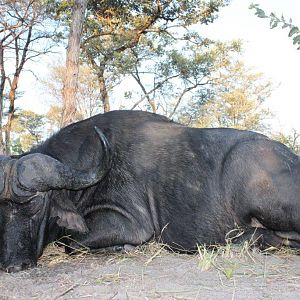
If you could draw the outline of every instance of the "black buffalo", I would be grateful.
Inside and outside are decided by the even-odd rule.
[[[65,235],[71,236],[70,249],[76,247],[76,242],[91,249],[130,245],[139,245],[154,238],[180,251],[193,251],[197,244],[220,244],[231,238],[237,241],[254,238],[259,246],[289,244],[300,249],[300,158],[282,144],[254,132],[229,129],[198,129],[188,128],[159,115],[136,111],[113,111],[67,126],[38,147],[20,157],[1,157],[0,182],[0,258],[1,268],[8,271],[16,271],[35,265],[46,244]],[[237,236],[234,229],[239,229]]]

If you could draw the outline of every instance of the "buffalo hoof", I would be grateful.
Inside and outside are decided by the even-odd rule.
[[[90,252],[93,253],[127,253],[134,250],[136,247],[132,245],[128,244],[123,244],[125,245],[117,245],[103,248],[97,249],[91,249]]]
[[[32,262],[28,262],[26,261],[20,264],[10,265],[7,266],[2,268],[2,269],[8,273],[13,273],[28,269],[36,266],[37,265]]]
[[[83,252],[98,253],[126,253],[134,250],[135,246],[128,244],[120,245],[116,245],[108,247],[93,249],[94,248],[89,248],[75,241],[73,241],[66,244],[65,248],[65,252],[70,255],[75,255]]]

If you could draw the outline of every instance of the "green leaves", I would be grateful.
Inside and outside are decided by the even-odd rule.
[[[291,28],[288,35],[290,37],[296,33],[300,32],[299,31],[299,28],[295,26],[291,27]]]
[[[299,28],[295,26],[294,26],[290,29],[289,33],[289,37],[292,37],[294,35],[293,39],[293,43],[294,45],[298,45],[297,51],[298,50],[300,50],[300,33],[299,35],[300,31]]]
[[[268,17],[266,14],[259,6],[258,4],[251,4],[248,9],[254,9],[255,11],[255,15],[261,18],[269,18],[270,20],[270,28],[272,29],[276,28],[279,24],[282,24],[282,29],[289,28],[289,31],[288,36],[290,37],[294,36],[293,39],[293,43],[294,45],[298,45],[297,50],[300,50],[300,31],[298,27],[292,24],[292,19],[290,18],[288,22],[285,19],[283,15],[279,18],[272,12]]]
[[[256,10],[255,14],[260,18],[268,18],[268,16],[266,16],[265,12],[261,9],[260,8],[256,8]]]
[[[255,9],[255,15],[259,17],[260,18],[268,18],[268,15],[267,17],[265,13],[261,8],[260,9],[258,4],[252,4],[254,3],[250,4],[249,9]]]
[[[294,37],[293,40],[293,44],[299,44],[300,42],[300,35],[298,35]]]

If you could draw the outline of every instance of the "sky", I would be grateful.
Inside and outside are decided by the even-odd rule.
[[[207,33],[210,37],[222,40],[242,39],[244,46],[244,50],[243,59],[247,65],[252,67],[256,70],[264,73],[277,87],[267,101],[266,105],[271,109],[274,114],[272,122],[272,129],[279,131],[288,132],[293,128],[300,131],[300,96],[299,92],[300,80],[300,51],[292,44],[292,39],[288,37],[288,29],[284,30],[280,27],[271,30],[269,26],[269,19],[261,19],[254,15],[254,10],[247,9],[251,3],[257,3],[269,15],[272,11],[279,17],[283,14],[286,19],[292,18],[293,24],[300,27],[300,1],[298,0],[233,0],[229,6],[219,11],[219,17],[214,23],[207,27]]]
[[[261,19],[254,15],[254,11],[248,8],[251,3],[257,3],[268,14],[273,12],[278,16],[284,15],[286,19],[292,18],[293,24],[300,27],[300,0],[232,0],[229,6],[221,9],[217,20],[213,23],[203,29],[203,34],[208,37],[224,41],[235,39],[241,39],[243,42],[244,53],[242,58],[248,67],[253,67],[255,71],[263,72],[277,87],[265,104],[270,108],[274,115],[271,123],[272,131],[282,131],[286,133],[291,133],[292,127],[300,132],[300,97],[299,93],[300,79],[300,52],[292,43],[292,39],[288,37],[288,29],[284,30],[280,27],[275,29],[270,29],[268,19]],[[25,92],[19,103],[23,103],[22,107],[25,109],[30,109],[38,113],[45,113],[47,110],[47,98],[45,91],[41,90],[41,85],[37,83],[35,78],[29,72],[26,78],[21,81],[21,89]],[[47,70],[47,65],[51,59],[49,57],[42,60],[34,67],[46,76]]]

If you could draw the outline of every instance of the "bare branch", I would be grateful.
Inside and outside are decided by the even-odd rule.
[[[85,39],[82,43],[82,47],[83,46],[89,42],[89,41],[94,39],[97,38],[104,36],[118,36],[121,34],[117,34],[115,33],[111,30],[112,31],[102,32],[101,32],[91,35]]]
[[[151,94],[161,87],[168,81],[172,79],[176,78],[180,76],[180,74],[176,74],[171,76],[170,76],[159,82],[155,85],[155,87],[148,92],[146,93],[149,95]],[[135,103],[130,109],[131,110],[135,109],[140,103],[146,99],[146,94],[143,94],[145,95]]]
[[[179,96],[174,107],[172,111],[169,115],[168,117],[171,119],[174,115],[183,98],[187,93],[200,86],[202,86],[206,85],[210,82],[209,80],[204,83],[195,83],[195,84],[184,89]]]

